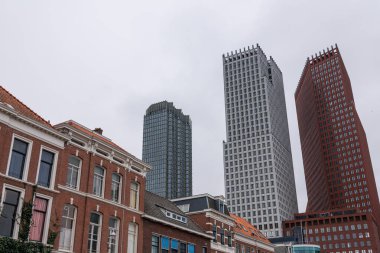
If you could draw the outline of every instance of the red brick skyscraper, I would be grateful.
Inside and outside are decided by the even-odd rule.
[[[356,209],[362,212],[372,212],[379,225],[380,219],[380,205],[365,132],[356,110],[350,81],[337,45],[312,58],[308,58],[296,91],[295,96],[301,145],[308,197],[307,212],[341,209]]]

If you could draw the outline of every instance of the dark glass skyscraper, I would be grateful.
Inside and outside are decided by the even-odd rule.
[[[185,197],[192,195],[192,133],[191,120],[188,115],[184,115],[180,109],[176,109],[172,103],[164,101],[152,105],[148,108],[144,117],[143,148],[142,160],[151,165],[152,169],[147,176],[147,190],[169,199]]]

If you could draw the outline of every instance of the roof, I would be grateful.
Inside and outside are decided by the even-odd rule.
[[[178,206],[189,204],[189,211],[187,212],[194,212],[212,209],[227,216],[229,216],[229,212],[223,196],[213,196],[209,194],[202,194],[198,195],[181,198],[171,200]]]
[[[0,102],[5,104],[12,109],[13,109],[18,113],[37,122],[49,127],[53,127],[52,126],[51,124],[36,113],[22,102],[14,96],[2,86],[0,86]]]
[[[236,225],[234,229],[234,233],[240,234],[255,240],[260,241],[264,243],[270,243],[270,242],[260,231],[260,230],[255,227],[246,220],[234,214],[230,213],[230,215],[235,221]]]
[[[148,191],[145,191],[144,204],[144,212],[148,215],[160,220],[171,223],[175,225],[183,228],[192,230],[198,233],[201,233],[207,236],[203,230],[188,216],[182,211],[171,201]],[[162,208],[171,212],[187,218],[187,223],[181,222],[168,217],[163,213]]]
[[[69,125],[87,135],[94,138],[104,142],[110,145],[115,148],[120,150],[120,151],[128,153],[128,152],[118,145],[113,142],[112,141],[112,140],[100,134],[95,132],[94,130],[90,130],[90,129],[80,124],[73,120],[69,120],[65,122],[63,122]]]

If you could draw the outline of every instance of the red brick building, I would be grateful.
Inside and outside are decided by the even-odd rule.
[[[210,241],[213,237],[211,235],[207,234],[186,214],[177,207],[174,203],[169,200],[147,191],[145,192],[145,213],[143,214],[144,232],[143,252],[150,253],[166,252],[179,253],[196,253],[194,252],[205,253],[210,252]]]
[[[293,236],[298,237],[299,242],[320,245],[322,252],[358,253],[371,253],[380,252],[380,239],[377,232],[377,227],[375,223],[373,215],[369,213],[358,212],[355,210],[345,209],[347,210],[340,210],[321,212],[312,212],[300,214],[296,214],[294,220],[284,221],[283,229],[286,236]],[[303,231],[297,235],[297,232]]]
[[[228,253],[235,253],[233,242],[235,224],[234,219],[230,217],[229,212],[224,200],[223,196],[217,196],[215,197],[208,194],[203,194],[171,200],[193,220],[208,234],[212,236],[210,243],[210,252],[213,253],[219,252]]]
[[[237,216],[233,214],[229,215],[234,219],[235,223],[234,232],[234,240],[235,252],[240,253],[267,253],[274,252],[274,247],[266,237],[256,228],[246,220]]]
[[[323,225],[327,222],[346,220],[350,224],[352,218],[356,221],[356,217],[365,218],[371,236],[364,241],[370,241],[369,246],[363,246],[363,238],[350,236],[344,247],[344,242],[329,243],[327,248],[320,242],[322,252],[334,252],[345,253],[358,252],[353,250],[352,245],[359,245],[355,250],[361,250],[360,253],[373,252],[379,252],[378,242],[380,227],[380,205],[372,166],[365,133],[356,109],[349,77],[337,45],[307,60],[297,88],[295,94],[298,121],[304,167],[308,199],[306,214],[298,214],[296,223],[302,224],[310,222],[309,218],[314,217],[311,224]],[[331,212],[335,214],[340,212],[345,213],[347,209],[356,211],[355,216],[338,217],[325,220],[324,215]],[[346,231],[336,231],[337,236],[346,238]],[[294,223],[293,221],[286,221],[284,229]]]
[[[141,161],[124,150],[103,135],[101,129],[91,130],[73,121],[67,121],[54,127],[69,138],[62,159],[63,168],[57,173],[57,188],[60,192],[60,198],[56,200],[57,212],[62,213],[61,232],[56,242],[55,248],[73,252],[126,252],[142,252],[143,228],[142,216],[144,208],[145,178],[148,166]]]
[[[24,201],[33,201],[33,216],[29,240],[45,243],[54,243],[53,247],[59,252],[143,252],[143,227],[142,216],[144,208],[145,176],[148,170],[148,166],[118,146],[109,139],[103,136],[100,129],[91,130],[73,121],[68,121],[55,126],[51,125],[3,88],[0,86],[0,181],[1,199],[0,235],[18,239],[19,219]],[[54,242],[49,242],[48,237],[55,232],[59,233]]]

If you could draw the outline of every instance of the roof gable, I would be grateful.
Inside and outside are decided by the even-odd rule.
[[[14,96],[2,86],[0,86],[0,102],[6,105],[11,109],[15,110],[18,113],[26,117],[45,125],[45,126],[52,127],[52,125],[36,113],[22,102]]]

